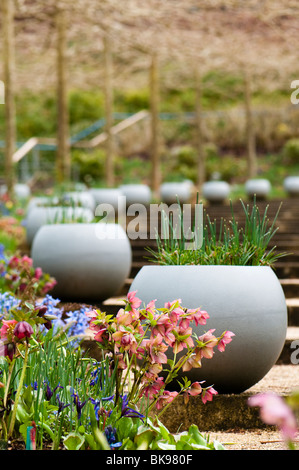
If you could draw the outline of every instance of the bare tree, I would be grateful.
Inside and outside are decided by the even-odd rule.
[[[15,71],[14,60],[15,62],[14,45],[14,0],[7,0],[2,2],[3,20],[3,32],[4,72],[5,94],[5,179],[8,193],[11,194],[13,190],[14,178],[14,169],[13,156],[16,146],[16,130],[15,107],[14,89]]]
[[[105,79],[104,81],[105,85],[104,89],[105,99],[105,112],[106,124],[105,128],[107,137],[106,142],[106,183],[108,187],[112,187],[114,184],[114,148],[112,131],[113,121],[113,80],[112,82],[113,74],[112,49],[111,39],[108,30],[104,35],[103,39],[104,41],[104,61]]]
[[[59,182],[66,180],[70,180],[71,174],[70,144],[69,125],[68,103],[67,84],[67,56],[66,52],[67,46],[67,40],[66,36],[67,28],[67,12],[61,2],[57,2],[56,11],[57,48],[57,162],[57,178]]]

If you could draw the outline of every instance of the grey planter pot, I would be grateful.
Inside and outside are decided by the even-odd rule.
[[[221,203],[225,201],[228,197],[230,193],[230,186],[227,182],[223,181],[209,181],[203,184],[202,193],[204,198],[208,201],[212,203]]]
[[[34,265],[40,267],[56,279],[57,284],[51,294],[63,300],[97,302],[104,300],[118,293],[130,273],[132,256],[130,243],[122,227],[116,224],[99,224],[76,224],[46,225],[41,228],[34,239],[31,254]]]
[[[50,198],[52,197],[43,196],[39,196],[41,197],[35,197],[31,198],[27,205],[26,211],[27,215],[33,208],[40,207],[44,207],[52,205],[50,204],[52,203],[58,205],[58,198],[56,197]]]
[[[278,279],[270,267],[222,266],[145,266],[139,271],[132,284],[130,290],[137,291],[137,296],[145,303],[157,298],[156,306],[163,307],[166,302],[181,298],[183,307],[192,308],[198,307],[207,311],[210,317],[205,326],[194,327],[194,331],[199,335],[210,329],[215,329],[215,335],[219,336],[223,331],[230,330],[236,335],[223,353],[216,351],[212,359],[203,359],[201,368],[192,370],[185,374],[193,381],[205,380],[207,385],[212,385],[220,393],[241,393],[260,381],[276,362],[282,350],[286,336],[287,322],[287,309],[284,294]]]
[[[14,192],[17,199],[20,199],[25,200],[29,198],[31,194],[31,192],[30,188],[27,184],[23,183],[16,183],[14,186]],[[1,185],[0,190],[0,194],[2,195],[6,193],[7,191],[7,185],[3,184],[5,185]]]
[[[108,204],[112,206],[116,214],[117,210],[118,212],[118,207],[120,199],[120,198],[124,196],[123,192],[119,189],[115,188],[93,188],[89,190],[95,201],[96,206],[100,204]]]
[[[298,197],[299,195],[299,176],[290,176],[284,179],[284,189],[288,194],[289,196],[294,197]]]
[[[245,184],[245,189],[247,196],[251,197],[252,199],[255,195],[257,199],[266,199],[271,190],[271,186],[270,182],[266,179],[249,179]]]
[[[77,221],[84,222],[91,222],[94,216],[91,210],[83,207],[64,207],[59,206],[55,207],[36,207],[31,209],[28,214],[26,220],[26,236],[27,242],[30,247],[38,230],[44,225],[58,223],[69,223]]]
[[[64,194],[63,197],[72,204],[76,206],[77,205],[87,208],[94,212],[95,208],[95,201],[93,195],[88,191],[77,191],[79,192],[73,191],[75,192],[69,192]]]
[[[177,203],[179,200],[179,203],[186,203],[190,201],[192,194],[192,190],[193,186],[190,181],[186,181],[182,182],[166,182],[161,185],[160,190],[160,196],[163,203],[170,204]]]
[[[129,206],[129,205],[137,203],[145,205],[149,205],[151,201],[152,195],[150,187],[145,184],[123,184],[125,185],[121,185],[119,189],[120,189],[122,193],[126,198],[126,205]]]
[[[14,190],[15,194],[18,199],[27,199],[30,197],[31,193],[30,187],[26,184],[21,183],[17,183],[16,185],[15,183]]]

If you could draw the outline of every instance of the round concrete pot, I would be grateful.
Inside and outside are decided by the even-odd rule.
[[[145,184],[123,184],[125,185],[121,185],[119,189],[120,189],[122,193],[126,198],[126,205],[129,206],[129,205],[137,203],[145,205],[149,205],[151,201],[152,195],[150,187]]]
[[[63,300],[90,301],[98,302],[117,294],[130,273],[132,256],[130,243],[125,232],[119,224],[99,224],[76,224],[46,225],[41,228],[34,239],[31,255],[33,260],[34,266],[38,266],[55,278],[57,283],[51,294]]]
[[[30,247],[37,232],[43,225],[60,223],[83,222],[91,222],[94,216],[91,210],[83,207],[72,207],[52,206],[47,207],[34,207],[28,212],[25,224],[26,224],[26,236],[27,242]]]
[[[18,199],[26,199],[30,197],[31,193],[30,187],[26,184],[20,183],[18,183],[14,185],[14,190],[15,194]]]
[[[209,329],[215,329],[214,335],[219,336],[227,329],[236,334],[223,352],[216,351],[212,359],[202,359],[202,367],[183,374],[193,381],[206,380],[206,385],[212,385],[220,393],[241,393],[260,381],[276,362],[282,350],[286,336],[287,322],[287,309],[284,294],[278,279],[270,267],[224,266],[144,266],[136,276],[130,288],[145,304],[157,298],[156,307],[163,307],[166,302],[178,299],[182,299],[182,306],[188,308],[200,308],[208,312],[210,317],[205,326],[192,327],[199,336]]]
[[[245,189],[247,196],[251,198],[255,197],[258,199],[266,199],[269,194],[271,190],[271,183],[266,179],[249,179],[245,184]]]
[[[230,186],[227,182],[223,181],[208,181],[203,184],[202,193],[203,193],[203,197],[208,201],[212,203],[221,203],[225,201],[228,197],[230,193]]]
[[[53,197],[42,196],[38,197],[34,197],[30,199],[27,205],[26,211],[27,215],[33,208],[40,207],[49,207],[55,205],[59,206],[58,205],[59,200],[57,197]]]
[[[298,197],[299,195],[299,176],[290,176],[284,179],[284,189],[288,194],[289,196],[294,197]]]
[[[16,183],[14,186],[13,191],[14,189],[14,193],[17,199],[27,199],[30,197],[31,193],[30,187],[26,184],[22,183]],[[0,186],[0,195],[2,195],[6,193],[7,191],[7,185],[5,184]]]
[[[119,202],[121,197],[125,197],[123,193],[120,189],[116,188],[93,188],[89,190],[95,201],[96,206],[102,204],[110,204],[116,213],[118,210]]]
[[[183,203],[187,203],[190,201],[192,194],[192,190],[193,186],[191,181],[185,181],[183,182],[166,182],[161,185],[160,190],[160,195],[162,202],[169,204],[178,203],[176,202]]]

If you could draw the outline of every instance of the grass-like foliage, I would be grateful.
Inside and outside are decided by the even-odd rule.
[[[158,233],[156,237],[157,245],[157,250],[147,249],[151,255],[150,260],[161,265],[235,265],[258,266],[273,266],[276,261],[287,253],[276,253],[276,246],[268,247],[278,229],[276,223],[280,208],[271,222],[268,216],[268,205],[262,214],[254,199],[252,209],[241,200],[242,207],[244,212],[244,221],[242,225],[237,221],[231,204],[231,218],[227,223],[222,217],[220,221],[210,219],[209,215],[204,211],[202,230],[202,242],[199,248],[194,249],[186,248],[187,239],[183,229],[183,209],[180,207],[179,221],[180,227],[175,226],[171,217],[162,217],[162,224],[170,224],[163,228],[164,234],[168,228],[169,236],[163,238]],[[192,227],[193,234],[198,234],[200,227]]]

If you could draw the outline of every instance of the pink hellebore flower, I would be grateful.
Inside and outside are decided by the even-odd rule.
[[[2,343],[2,345],[0,340],[0,356],[4,356],[7,357],[12,361],[13,358],[16,350],[16,344],[11,342],[3,344],[5,343]]]
[[[0,337],[3,339],[7,339],[8,335],[13,333],[13,330],[18,321],[14,320],[3,320],[2,322],[2,326],[0,330]]]
[[[150,363],[152,364],[149,364],[147,371],[145,374],[145,380],[152,380],[156,379],[159,374],[163,369],[163,368],[162,364],[154,363]],[[144,356],[144,353],[143,354]]]
[[[14,331],[14,335],[20,340],[25,338],[29,338],[31,337],[33,333],[33,329],[31,325],[27,322],[25,321],[21,321],[16,324]]]
[[[97,318],[97,314],[96,310],[92,310],[88,311],[84,314],[91,319],[91,321],[96,319]]]
[[[187,312],[187,314],[191,314],[192,318],[193,319],[194,319],[196,326],[200,325],[204,325],[206,324],[206,320],[210,318],[208,313],[206,311],[198,309],[188,309]]]
[[[158,377],[156,381],[147,385],[143,390],[141,393],[143,396],[143,394],[150,399],[152,399],[159,393],[160,389],[164,386],[164,382],[162,377]]]
[[[54,288],[57,283],[57,282],[54,278],[53,280],[46,282],[42,289],[42,293],[45,295],[46,294]]]
[[[16,256],[12,256],[14,257],[11,257],[8,263],[8,266],[12,268],[16,268],[19,264],[20,262],[20,258]]]
[[[164,389],[163,395],[160,396],[157,401],[156,406],[156,407],[158,410],[163,408],[166,405],[174,400],[178,394],[178,392],[172,392],[165,390]]]
[[[204,357],[208,359],[212,358],[214,354],[214,350],[213,349],[217,344],[218,340],[212,333],[216,330],[212,329],[206,333],[198,338],[203,344],[200,348],[200,353],[201,357]]]
[[[112,334],[112,338],[116,341],[117,345],[127,351],[129,351],[134,354],[135,353],[136,353],[137,346],[137,342],[135,336],[131,333],[121,326],[120,326],[119,330]]]
[[[182,367],[182,371],[185,372],[190,370],[193,368],[200,368],[201,366],[201,351],[196,348],[197,349],[196,353],[192,353],[183,365]]]
[[[203,389],[202,396],[202,401],[205,405],[207,401],[212,401],[213,397],[213,395],[217,395],[219,393],[212,387],[210,387],[206,389]]]
[[[146,308],[146,312],[148,313],[151,313],[153,316],[155,312],[155,305],[156,299],[151,301],[147,304]]]
[[[130,307],[134,310],[139,308],[141,304],[142,301],[138,298],[136,296],[136,292],[138,291],[132,291],[127,294],[127,300],[130,305]]]
[[[165,352],[168,348],[168,346],[167,345],[163,343],[162,336],[158,334],[153,338],[149,340],[145,340],[147,347],[149,350],[150,355],[151,359],[154,363],[162,364],[163,363],[167,363],[167,357],[165,353]]]
[[[94,340],[100,343],[104,342],[105,339],[106,341],[109,337],[107,328],[103,325],[101,325],[97,330],[95,327],[94,331],[96,331],[94,338]]]
[[[189,400],[189,395],[192,396],[196,396],[202,393],[202,388],[200,382],[197,381],[197,382],[192,383],[191,387],[187,390],[184,393],[184,403],[187,404]]]
[[[34,278],[36,278],[38,280],[42,277],[43,273],[42,269],[39,267],[38,266],[35,270],[34,274]]]
[[[297,434],[298,430],[296,419],[292,411],[285,402],[282,398],[273,393],[262,393],[249,398],[248,402],[249,406],[256,406],[260,407],[260,412],[262,420],[267,424],[272,425],[278,426],[286,442],[294,440]]]
[[[197,381],[193,383],[192,382],[191,387],[188,392],[191,396],[196,396],[202,393],[202,387],[200,382]]]
[[[153,337],[159,334],[160,334],[168,345],[172,344],[174,340],[175,339],[173,333],[172,335],[173,325],[167,315],[156,315],[155,320],[156,323],[154,327],[153,325],[152,331],[152,335]]]
[[[230,331],[226,331],[224,334],[224,335],[218,344],[218,349],[220,352],[224,352],[226,344],[230,343],[232,341],[232,337],[236,335],[234,333]]]
[[[27,265],[27,267],[31,267],[33,265],[33,261],[32,258],[31,258],[26,255],[24,255],[21,260],[22,264],[26,265],[25,266]]]
[[[177,353],[181,351],[185,348],[192,348],[194,345],[194,343],[191,336],[192,334],[192,329],[191,327],[187,328],[179,326],[179,327],[174,330],[175,340],[174,344],[172,345],[174,353]]]

